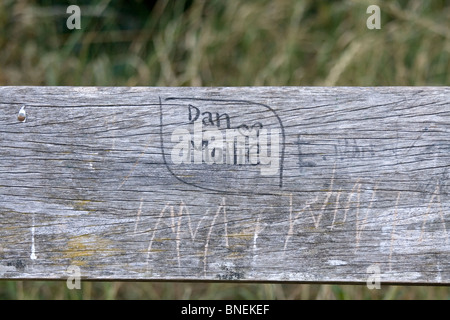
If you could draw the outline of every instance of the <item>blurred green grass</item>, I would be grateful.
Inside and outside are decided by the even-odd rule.
[[[291,284],[210,283],[150,282],[97,282],[82,281],[80,290],[68,290],[65,281],[2,281],[0,285],[0,299],[24,299],[28,300],[39,299],[72,299],[76,300],[83,299],[134,299],[138,300],[143,299],[161,300],[166,299],[190,299],[194,300],[207,299],[234,299],[238,300],[259,299],[277,300],[296,299],[337,299],[341,300],[360,299],[384,299],[388,300],[397,299],[416,299],[433,300],[450,299],[450,289],[446,287],[402,286],[390,286],[381,284],[381,290],[370,290],[364,285],[345,285]]]
[[[228,1],[215,0],[203,1],[157,1],[152,10],[141,1],[104,0],[95,2],[79,1],[82,11],[82,30],[69,30],[65,27],[67,2],[63,1],[4,0],[0,5],[0,85],[34,85],[167,86],[326,85],[358,85],[362,86],[399,85],[449,85],[450,57],[449,26],[450,7],[447,0],[374,1],[315,1],[311,0],[295,1],[288,0]],[[374,3],[380,5],[382,13],[382,30],[368,30],[366,26],[366,6]]]
[[[97,1],[1,0],[0,8],[0,85],[148,86],[345,86],[395,86],[450,85],[450,5],[447,0],[371,1],[260,0],[256,1],[188,0],[146,2],[141,1],[102,0]],[[382,286],[381,290],[369,290],[364,286],[334,285],[262,284],[131,282],[82,282],[82,290],[67,290],[65,282],[45,281],[1,281],[0,286],[0,299],[262,299],[450,299],[449,287]],[[68,30],[65,26],[67,4],[79,4],[82,11],[82,30]],[[373,4],[379,5],[382,12],[382,30],[370,30],[366,29],[367,7]]]

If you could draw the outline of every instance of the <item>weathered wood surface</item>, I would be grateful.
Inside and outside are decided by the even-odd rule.
[[[449,210],[450,206],[450,88],[343,88],[274,88],[166,88],[0,87],[0,278],[31,279],[66,279],[69,265],[78,265],[84,279],[281,281],[366,283],[369,266],[379,266],[381,283],[450,284]],[[264,129],[271,130],[270,138],[279,138],[266,144],[275,150],[270,156],[271,165],[228,162],[208,164],[201,155],[212,151],[202,142],[206,137],[192,135],[191,145],[199,147],[190,164],[175,164],[177,144],[183,139],[177,132],[194,132],[192,121],[198,113],[204,129],[219,125],[218,132],[235,129],[242,135]],[[23,105],[27,116],[24,122],[18,121],[18,114]],[[246,149],[243,161],[251,161]]]

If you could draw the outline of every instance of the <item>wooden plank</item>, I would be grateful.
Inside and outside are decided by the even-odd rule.
[[[339,88],[303,87],[191,88],[0,87],[0,279],[67,279],[70,265],[79,265],[83,279],[274,281],[365,283],[374,268],[379,269],[381,283],[450,284],[449,212],[450,140],[450,87]],[[21,107],[26,120],[18,121]]]

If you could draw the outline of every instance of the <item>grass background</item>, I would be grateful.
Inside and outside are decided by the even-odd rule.
[[[395,86],[450,85],[450,4],[447,0],[369,1],[359,0],[328,1],[318,0],[205,0],[149,1],[101,0],[97,1],[29,0],[0,0],[0,85],[149,86]],[[0,286],[0,299],[275,299],[450,299],[450,288],[444,287],[382,286],[381,290],[368,290],[365,286],[331,285],[205,283],[125,282],[82,282],[82,290],[68,290],[64,281],[1,281]],[[66,26],[66,9],[71,3],[81,6],[81,30],[68,30]],[[381,30],[368,30],[366,8],[373,4],[379,5],[382,13]]]

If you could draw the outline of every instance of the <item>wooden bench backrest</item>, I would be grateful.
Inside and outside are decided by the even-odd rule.
[[[380,88],[342,87],[167,88],[121,87],[0,87],[0,279],[66,279],[69,266],[79,266],[83,279],[114,280],[176,280],[364,283],[375,274],[385,283],[450,284],[449,210],[450,206],[450,87],[388,87]]]

